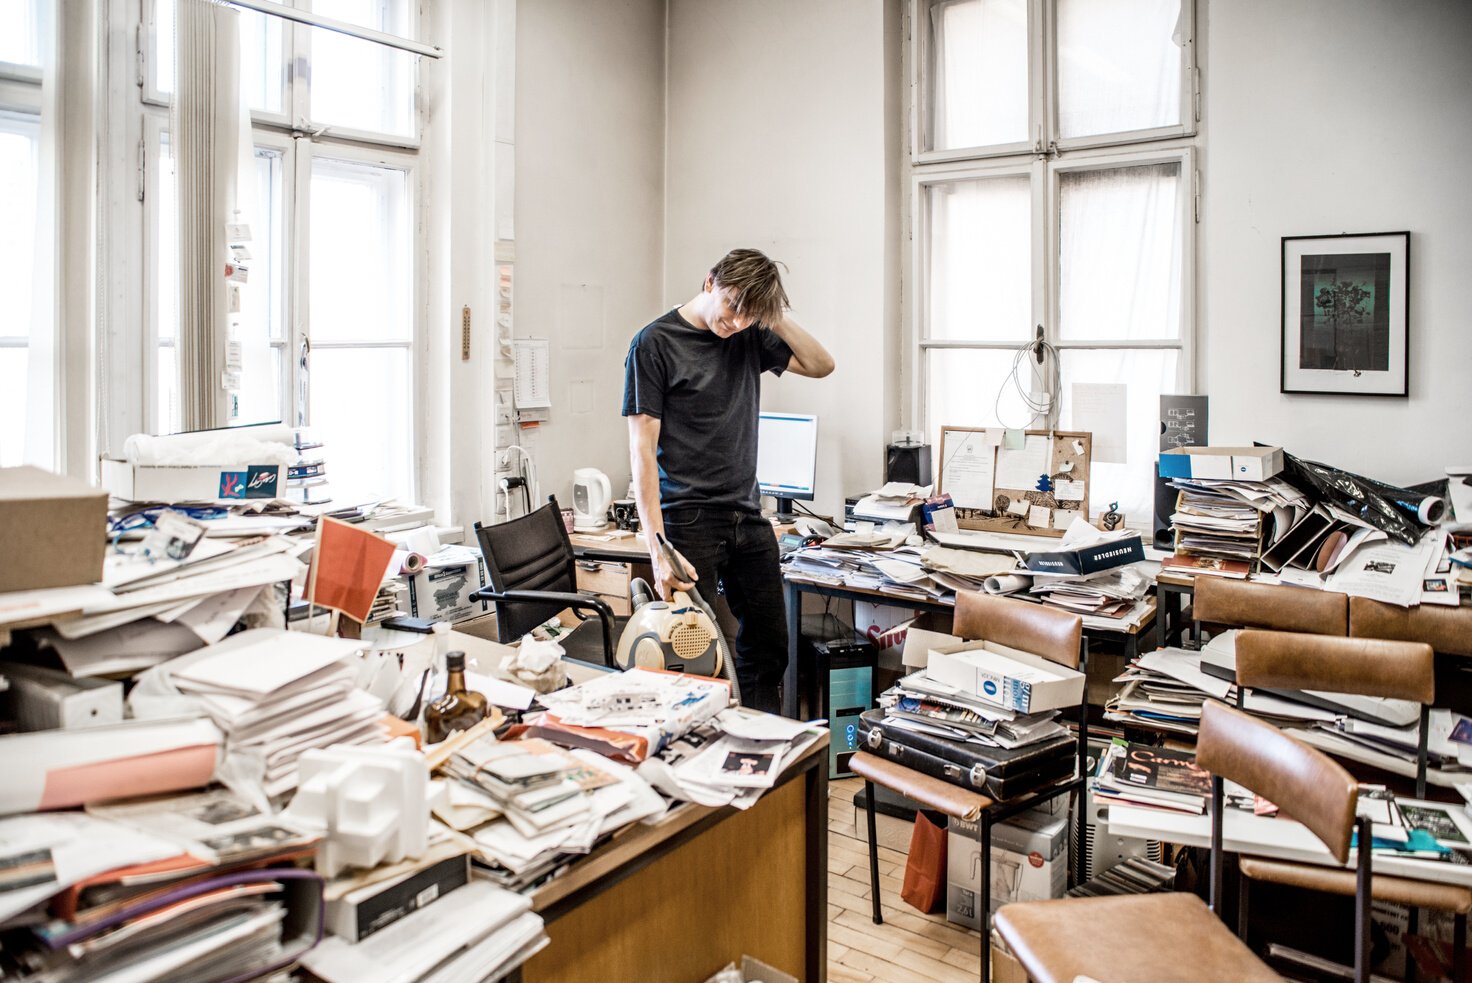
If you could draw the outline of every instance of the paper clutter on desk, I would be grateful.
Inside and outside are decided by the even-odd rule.
[[[516,650],[503,658],[500,668],[516,681],[530,687],[538,693],[550,693],[564,687],[567,679],[566,669],[561,660],[565,654],[563,647],[555,641],[538,639],[528,635],[523,637]]]

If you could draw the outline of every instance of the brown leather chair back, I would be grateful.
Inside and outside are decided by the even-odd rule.
[[[1077,615],[1034,603],[963,590],[957,592],[953,633],[965,639],[982,639],[1037,655],[1074,670],[1079,664],[1083,620]]]
[[[1348,772],[1326,755],[1295,740],[1272,725],[1215,701],[1206,701],[1203,708],[1197,746],[1197,763],[1204,769],[1238,783],[1277,805],[1283,814],[1305,825],[1319,838],[1341,864],[1347,861],[1355,819],[1358,785]]]
[[[1239,684],[1255,688],[1320,690],[1406,700],[1429,705],[1434,701],[1435,684],[1434,655],[1430,646],[1422,643],[1314,635],[1248,629],[1236,635],[1236,671]]]
[[[1411,641],[1428,644],[1435,652],[1472,657],[1472,607],[1447,607],[1424,604],[1414,608],[1405,608],[1361,597],[1351,597],[1349,601],[1350,634],[1354,637]]]
[[[1232,627],[1247,627],[1340,636],[1348,634],[1349,617],[1346,594],[1282,585],[1253,583],[1209,576],[1196,576],[1194,585],[1193,616],[1196,621]]]

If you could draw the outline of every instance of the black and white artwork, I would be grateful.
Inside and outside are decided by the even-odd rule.
[[[1286,393],[1322,393],[1407,396],[1408,362],[1408,232],[1283,238],[1281,390]]]

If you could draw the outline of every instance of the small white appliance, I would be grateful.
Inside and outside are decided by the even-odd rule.
[[[578,531],[592,531],[601,529],[605,523],[607,513],[612,501],[610,478],[596,468],[579,468],[573,472],[573,495],[574,529]]]

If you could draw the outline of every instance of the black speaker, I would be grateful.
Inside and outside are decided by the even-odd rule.
[[[930,485],[932,481],[930,446],[925,444],[892,444],[887,447],[885,474],[885,482],[902,482],[920,485]]]
[[[1178,491],[1168,480],[1160,478],[1158,461],[1153,467],[1154,479],[1154,515],[1153,540],[1156,548],[1169,550],[1173,548],[1174,539],[1171,529],[1171,516],[1175,510]]]

